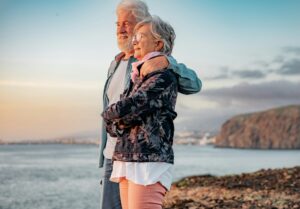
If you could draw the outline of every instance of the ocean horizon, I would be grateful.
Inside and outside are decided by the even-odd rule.
[[[66,209],[99,208],[99,178],[101,170],[98,167],[98,146],[92,145],[39,144],[35,145],[31,144],[23,145],[0,145],[0,209],[27,209],[31,208],[46,209]],[[173,182],[187,176],[211,174],[217,176],[237,174],[256,171],[262,169],[292,167],[300,165],[300,150],[255,150],[216,148],[209,146],[174,145],[175,158],[174,171],[174,177]]]

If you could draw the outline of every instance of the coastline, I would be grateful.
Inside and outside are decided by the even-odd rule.
[[[300,209],[300,165],[292,168],[272,169],[264,169],[251,173],[245,173],[238,175],[228,175],[219,177],[208,175],[186,177],[172,184],[172,188],[166,195],[164,203],[164,209],[205,209],[232,208],[253,209],[257,208],[284,209]]]

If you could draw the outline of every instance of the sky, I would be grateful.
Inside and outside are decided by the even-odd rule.
[[[46,139],[69,136],[100,135],[103,87],[105,83],[107,70],[111,61],[119,51],[116,43],[115,10],[118,0],[0,0],[0,139],[5,140]],[[195,71],[203,83],[202,91],[194,95],[179,95],[176,108],[178,115],[175,121],[176,130],[218,131],[223,123],[234,115],[264,110],[285,105],[300,104],[300,29],[299,25],[300,15],[300,0],[253,0],[249,1],[231,0],[184,0],[146,0],[152,14],[158,15],[173,26],[177,36],[173,53],[178,62],[183,63]]]

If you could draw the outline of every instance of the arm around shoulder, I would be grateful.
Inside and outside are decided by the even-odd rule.
[[[178,80],[178,91],[183,94],[193,94],[199,92],[201,92],[200,91],[202,87],[202,83],[200,79],[198,77],[195,71],[186,67],[187,66],[181,63],[177,63],[177,62],[172,56],[168,56],[167,58],[169,62],[169,66],[168,68],[172,70],[177,76]]]

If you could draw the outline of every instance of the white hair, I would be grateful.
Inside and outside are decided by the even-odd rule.
[[[150,24],[150,29],[153,36],[157,39],[161,40],[164,44],[164,45],[161,51],[167,55],[171,55],[174,45],[174,43],[176,36],[175,32],[172,26],[168,23],[164,21],[160,18],[157,16],[153,16],[145,19],[137,24],[134,30],[136,32],[138,29],[147,24]]]
[[[137,22],[139,22],[146,18],[150,17],[152,15],[150,15],[148,7],[146,3],[142,1],[138,0],[122,0],[118,5],[116,10],[117,14],[119,10],[124,10],[131,11],[133,16],[135,17]]]

